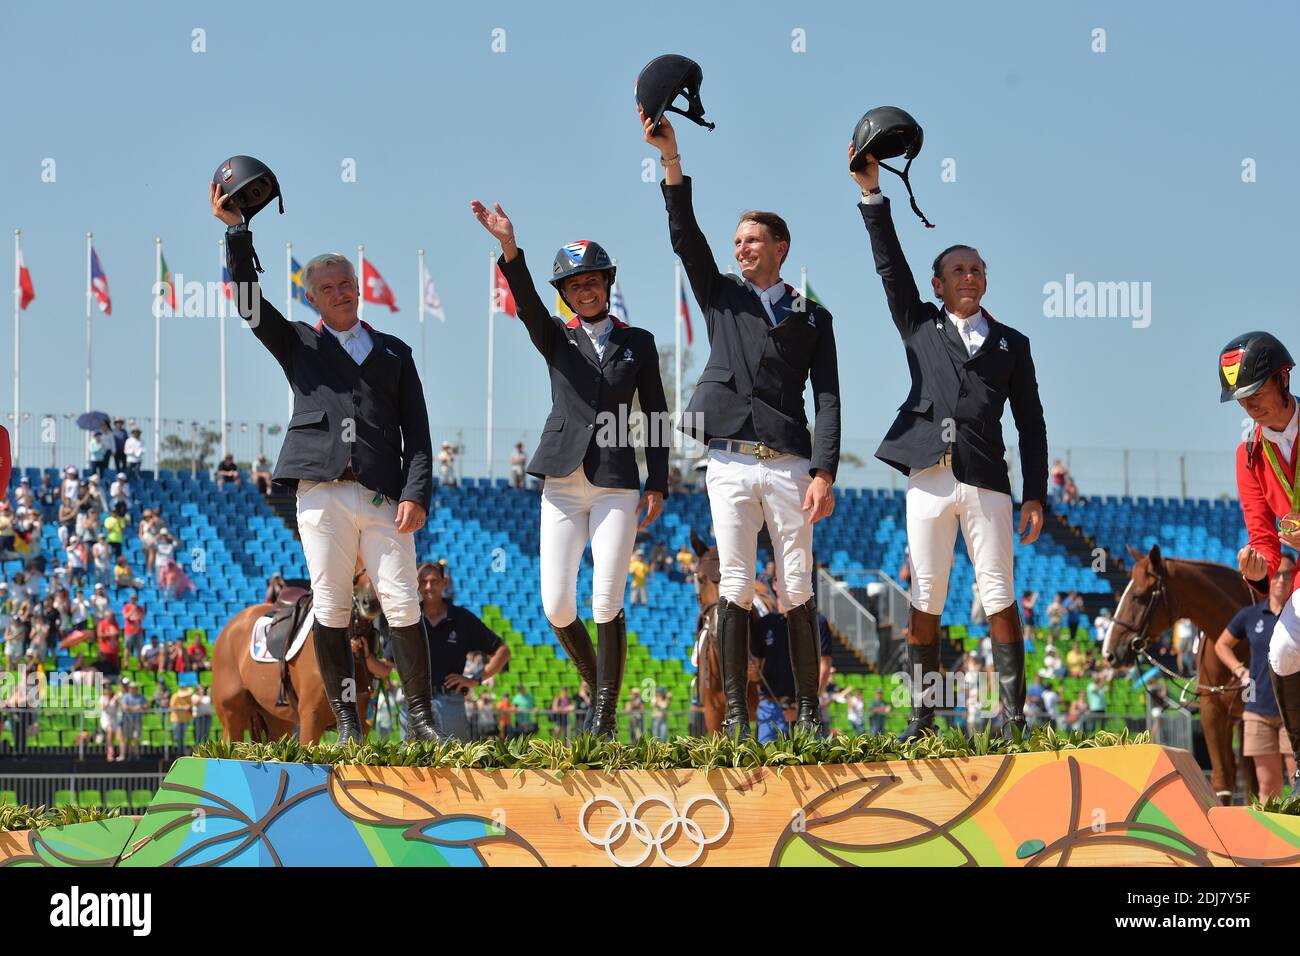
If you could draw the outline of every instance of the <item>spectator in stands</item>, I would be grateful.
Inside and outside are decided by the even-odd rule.
[[[1077,636],[1077,631],[1080,624],[1084,608],[1084,601],[1077,591],[1070,591],[1065,603],[1067,632],[1072,640]]]
[[[37,503],[42,517],[45,522],[52,522],[57,520],[60,495],[58,486],[55,479],[46,472],[42,477],[42,483],[37,492]]]
[[[887,717],[892,710],[891,704],[885,700],[881,689],[877,688],[874,693],[873,698],[870,704],[868,716],[870,725],[870,733],[874,735],[884,734]]]
[[[273,604],[278,600],[278,596],[285,586],[285,582],[283,577],[280,572],[275,572],[269,577],[264,599],[264,603]]]
[[[1046,616],[1049,633],[1049,640],[1054,643],[1059,641],[1066,612],[1063,593],[1056,592],[1051,603],[1046,608]]]
[[[1085,727],[1085,732],[1093,733],[1103,724],[1106,708],[1105,680],[1102,674],[1098,673],[1093,676],[1085,692],[1087,701],[1088,721]]]
[[[106,676],[117,676],[121,671],[121,629],[113,611],[109,610],[101,617],[97,617],[95,630],[98,647],[98,658],[95,665],[96,669]]]
[[[1024,639],[1033,642],[1037,638],[1036,623],[1036,608],[1038,597],[1037,592],[1030,590],[1024,590],[1020,601],[1024,627]]]
[[[123,555],[118,557],[114,567],[114,586],[118,588],[136,588],[143,587],[144,583],[142,579],[135,576],[129,565],[127,557]]]
[[[100,727],[104,734],[107,747],[106,758],[108,762],[119,762],[125,760],[126,753],[123,730],[122,697],[115,684],[110,682],[105,684],[98,706],[100,714]]]
[[[578,691],[575,697],[575,720],[578,727],[585,728],[592,708],[592,697],[590,685],[584,681],[580,681]]]
[[[1109,608],[1102,608],[1097,618],[1094,619],[1094,625],[1097,647],[1103,647],[1113,622],[1111,612]]]
[[[154,568],[161,584],[162,573],[167,564],[171,562],[177,550],[177,544],[169,529],[164,527],[159,530],[154,549]]]
[[[112,549],[108,543],[105,535],[99,534],[92,548],[94,575],[94,580],[97,586],[102,585],[106,588],[113,580],[113,574],[112,570],[114,557]]]
[[[161,671],[163,659],[163,648],[160,644],[157,634],[150,636],[148,643],[143,644],[139,653],[140,662],[142,667],[148,670]]]
[[[864,733],[866,724],[866,712],[865,699],[861,688],[850,689],[844,699],[846,705],[847,719],[853,733],[859,735]]]
[[[81,484],[77,469],[73,466],[67,466],[64,471],[60,490],[61,500],[70,501],[75,505],[80,500]]]
[[[667,483],[668,495],[679,493],[683,490],[683,476],[680,468],[674,465],[669,468]]]
[[[1049,494],[1052,504],[1059,504],[1063,501],[1067,474],[1066,469],[1060,459],[1055,459],[1050,471]]]
[[[79,509],[75,501],[63,499],[59,504],[57,517],[58,523],[58,536],[60,545],[66,548],[76,537],[75,533]]]
[[[537,728],[536,719],[536,700],[523,684],[519,684],[510,702],[515,712],[515,729],[517,734],[522,735],[535,732]]]
[[[258,491],[264,495],[270,495],[272,488],[272,474],[265,454],[259,454],[251,470],[251,479]]]
[[[644,732],[644,723],[645,705],[638,688],[632,688],[627,702],[624,708],[627,715],[627,723],[629,730],[631,743],[636,744]]]
[[[106,587],[100,584],[96,584],[90,600],[90,604],[95,620],[97,620],[109,613],[111,604]]]
[[[569,686],[561,687],[551,704],[556,734],[567,741],[570,735],[570,722],[576,706],[571,696]]]
[[[1064,500],[1067,505],[1074,505],[1079,504],[1081,500],[1076,483],[1072,476],[1067,476],[1064,493]]]
[[[24,658],[27,631],[20,621],[17,614],[11,615],[4,631],[4,650],[6,662],[6,670],[14,671],[18,668]]]
[[[209,741],[210,736],[212,719],[214,712],[210,691],[200,684],[194,691],[192,700],[193,706],[194,740],[196,744]]]
[[[49,622],[43,614],[34,613],[30,619],[27,653],[29,657],[34,657],[37,662],[43,661],[49,652],[51,629]]]
[[[131,492],[126,473],[119,470],[110,486],[108,498],[110,506],[115,512],[120,502],[122,506],[122,513],[129,511],[131,504]]]
[[[675,557],[676,568],[681,574],[684,580],[694,581],[694,574],[697,562],[697,556],[687,540],[682,545]]]
[[[186,669],[187,660],[183,643],[180,639],[167,642],[165,653],[165,669],[178,674],[183,673]]]
[[[125,445],[128,438],[124,418],[118,417],[113,420],[112,427],[108,434],[111,444],[114,467],[118,471],[124,470],[126,466],[126,460]]]
[[[89,509],[95,513],[94,527],[98,528],[98,514],[109,511],[109,503],[104,493],[104,489],[100,474],[96,473],[90,476],[85,484],[81,495],[80,504],[89,505]]]
[[[221,491],[228,482],[237,488],[240,482],[240,475],[238,467],[234,459],[233,453],[227,453],[216,469],[216,479],[218,490]]]
[[[1064,677],[1065,671],[1065,666],[1055,645],[1047,644],[1043,658],[1043,665],[1038,672],[1040,677],[1047,679]]]
[[[168,705],[170,712],[173,744],[184,753],[185,750],[184,736],[186,727],[194,721],[194,688],[190,686],[181,687],[169,698]]]
[[[655,692],[655,696],[652,705],[652,716],[651,735],[657,739],[667,741],[669,734],[669,728],[668,717],[672,701],[673,692],[662,687],[658,687]]]
[[[126,752],[132,756],[138,756],[142,739],[143,715],[149,706],[148,701],[140,691],[139,686],[135,681],[128,680],[125,685],[126,689],[122,699],[123,735]]]
[[[10,559],[14,550],[16,534],[14,524],[14,518],[10,504],[3,500],[0,504],[0,555]]]
[[[440,483],[447,487],[455,487],[457,483],[454,470],[455,456],[450,441],[443,441],[438,456],[439,478]]]
[[[1075,699],[1071,704],[1066,719],[1066,730],[1073,732],[1084,732],[1088,709],[1084,691],[1079,691]]]
[[[141,430],[133,427],[125,444],[126,470],[130,481],[134,482],[139,480],[144,450],[144,444],[141,437]]]
[[[1059,705],[1059,693],[1055,690],[1052,680],[1044,680],[1042,684],[1042,693],[1041,697],[1045,721],[1052,729],[1057,729],[1060,718]]]
[[[36,504],[36,500],[28,478],[25,476],[20,477],[18,486],[14,492],[14,504],[16,508],[19,507],[30,509],[34,508]]]
[[[526,475],[525,471],[527,460],[523,442],[518,442],[511,458],[511,477],[513,488],[523,490],[526,485]]]
[[[113,451],[113,441],[111,433],[106,426],[101,430],[93,433],[91,438],[89,456],[90,465],[96,477],[103,475],[107,469],[109,461]]]
[[[481,683],[488,683],[494,680],[493,676],[485,676],[486,665],[484,654],[479,651],[471,651],[466,657],[463,675],[466,679]]]
[[[630,604],[635,605],[639,604],[644,606],[648,603],[646,582],[651,566],[647,563],[643,550],[639,549],[634,554],[629,565],[629,571],[632,581]]]
[[[158,535],[161,528],[161,518],[151,509],[145,509],[143,513],[137,532],[145,558],[144,573],[153,574],[155,570],[156,548]]]
[[[84,543],[74,538],[69,540],[66,550],[66,571],[68,580],[76,587],[80,587],[85,583],[86,575],[86,549]]]
[[[1087,657],[1080,649],[1077,641],[1072,641],[1066,656],[1066,662],[1067,674],[1072,678],[1085,676],[1087,665]]]
[[[202,671],[210,668],[207,649],[197,633],[190,638],[189,644],[185,647],[186,669],[192,671]]]

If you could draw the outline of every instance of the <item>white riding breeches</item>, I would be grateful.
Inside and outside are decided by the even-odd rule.
[[[310,572],[316,621],[327,627],[347,627],[351,619],[356,562],[359,553],[390,625],[400,627],[416,624],[420,615],[414,533],[399,534],[396,527],[397,503],[385,497],[379,505],[372,503],[376,493],[354,481],[300,481],[297,490],[297,520],[305,557]]]
[[[718,548],[721,578],[718,593],[729,601],[748,608],[753,603],[758,534],[766,521],[773,547],[779,597],[792,609],[812,599],[812,558],[813,526],[802,506],[812,479],[809,459],[790,454],[762,460],[755,456],[710,448],[706,478],[714,532]]]
[[[950,466],[937,464],[924,469],[912,469],[906,494],[906,522],[911,565],[911,603],[919,612],[941,615],[946,599],[958,527],[960,526],[975,573],[980,602],[988,617],[1015,603],[1013,568],[1015,539],[1012,522],[1012,500],[1007,494],[957,481]]]
[[[625,588],[637,529],[637,508],[641,494],[636,490],[598,487],[590,484],[581,465],[565,477],[547,477],[542,491],[540,530],[540,571],[543,608],[549,622],[556,627],[565,627],[577,618],[576,592],[578,571],[587,542],[591,542],[594,566],[592,606],[596,623],[606,623],[614,619],[623,608]]]
[[[1300,590],[1296,590],[1287,601],[1277,619],[1269,645],[1269,664],[1278,676],[1283,677],[1300,672]]]

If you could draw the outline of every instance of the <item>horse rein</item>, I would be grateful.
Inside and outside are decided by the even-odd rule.
[[[1171,628],[1177,620],[1166,578],[1166,572],[1163,565],[1156,574],[1156,584],[1149,594],[1150,599],[1142,610],[1136,628],[1115,618],[1115,623],[1121,624],[1134,634],[1131,644],[1135,658],[1142,660],[1158,669],[1165,677],[1178,682],[1187,681],[1179,685],[1185,695],[1188,688],[1194,688],[1197,694],[1205,693],[1216,695],[1247,689],[1249,683],[1214,685],[1203,685],[1197,680],[1178,674],[1150,655],[1146,649],[1149,638],[1148,630],[1152,614],[1158,603],[1163,602]],[[1202,654],[1208,644],[1206,640],[1202,645]]]

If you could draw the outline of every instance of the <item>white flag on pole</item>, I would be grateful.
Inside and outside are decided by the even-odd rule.
[[[619,321],[625,324],[630,324],[626,304],[616,278],[611,286],[609,311],[611,315]]]
[[[428,311],[432,313],[439,321],[445,323],[446,317],[432,277],[425,270],[422,276],[422,283],[424,303]]]

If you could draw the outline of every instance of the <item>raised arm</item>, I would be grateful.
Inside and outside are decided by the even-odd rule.
[[[907,337],[925,320],[922,301],[909,265],[904,255],[893,224],[889,202],[879,191],[879,167],[874,157],[869,156],[861,170],[850,174],[863,193],[859,209],[869,234],[876,270],[882,281],[891,315],[900,335]],[[849,158],[851,163],[855,153],[854,147],[850,143]]]
[[[262,296],[257,277],[259,271],[251,233],[247,230],[241,213],[227,207],[229,196],[223,194],[215,184],[210,184],[210,199],[213,215],[235,231],[228,229],[226,237],[226,258],[233,285],[233,300],[239,315],[287,373],[293,333],[289,322],[271,303]]]
[[[715,301],[723,279],[706,239],[696,220],[693,210],[691,180],[684,176],[674,128],[666,116],[661,119],[658,133],[651,133],[652,122],[638,105],[638,113],[642,122],[645,141],[659,150],[665,176],[661,186],[669,219],[670,239],[673,250],[680,258],[695,297],[705,314],[708,336],[712,340],[713,318],[708,307]]]
[[[523,252],[516,244],[513,224],[498,202],[491,211],[477,199],[471,202],[471,211],[488,232],[501,243],[502,253],[498,260],[498,265],[509,286],[516,303],[518,317],[524,324],[534,345],[543,356],[549,358],[556,339],[557,322],[537,292],[528,270]]]

